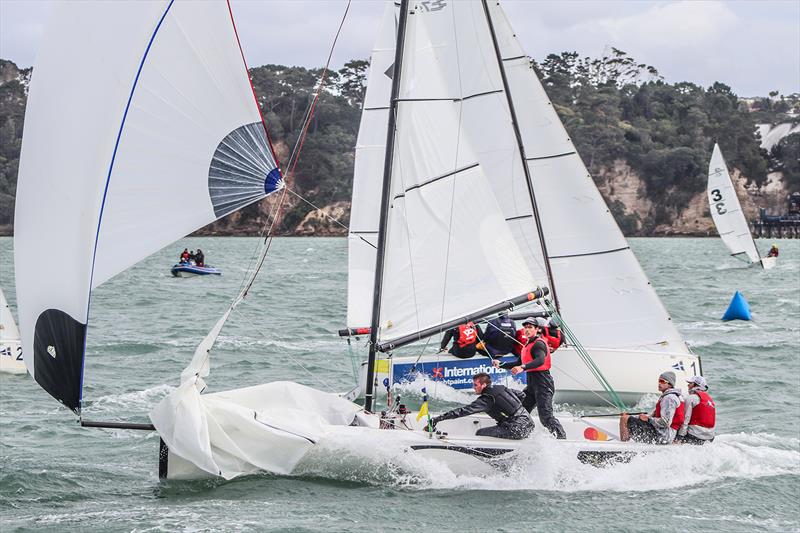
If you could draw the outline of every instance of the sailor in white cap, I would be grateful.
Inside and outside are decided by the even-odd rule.
[[[684,400],[684,420],[677,434],[676,441],[681,443],[701,445],[714,440],[716,415],[714,401],[708,393],[708,386],[705,378],[701,376],[695,376],[687,380],[689,390]]]

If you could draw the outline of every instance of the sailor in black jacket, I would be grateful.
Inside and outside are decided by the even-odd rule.
[[[478,373],[473,378],[473,388],[479,396],[475,401],[468,405],[454,409],[431,419],[431,426],[435,427],[438,422],[462,417],[477,413],[485,412],[497,422],[496,426],[478,429],[475,435],[509,439],[523,439],[530,435],[534,425],[530,417],[520,401],[525,397],[522,392],[499,385],[492,385],[491,378],[487,373]]]

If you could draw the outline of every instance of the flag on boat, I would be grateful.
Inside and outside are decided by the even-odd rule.
[[[416,419],[418,421],[424,416],[428,416],[428,399],[425,388],[422,388],[423,396],[423,401]]]

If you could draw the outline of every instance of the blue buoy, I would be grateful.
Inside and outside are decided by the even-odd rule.
[[[732,299],[722,319],[723,321],[738,320],[743,320],[748,321],[752,319],[750,308],[748,303],[742,294],[737,290]]]

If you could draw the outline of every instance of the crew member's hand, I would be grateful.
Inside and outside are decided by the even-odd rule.
[[[495,359],[492,360],[492,366],[493,364],[494,368],[499,368],[500,366],[500,361]]]
[[[523,366],[519,365],[521,366],[516,366],[511,369],[511,371],[512,375],[516,375],[520,373],[524,370]]]
[[[442,353],[446,351],[446,348],[440,348],[440,350],[436,353]]]
[[[646,414],[640,414],[639,417],[639,419],[645,422],[646,422],[649,420],[649,416]]]
[[[630,416],[627,412],[622,412],[621,415],[621,420],[626,423]]]

